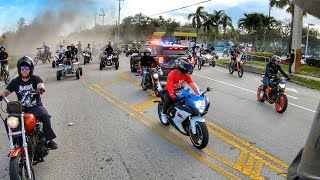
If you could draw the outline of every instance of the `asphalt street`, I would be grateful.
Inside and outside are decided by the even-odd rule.
[[[288,166],[298,152],[304,145],[320,99],[320,92],[288,83],[288,97],[289,103],[287,111],[282,114],[276,113],[274,105],[259,102],[256,97],[256,90],[261,83],[259,75],[247,73],[240,79],[236,74],[230,75],[227,69],[205,65],[201,70],[195,70],[192,76],[200,88],[213,87],[214,91],[207,93],[211,103],[210,110],[205,117],[210,137],[208,147],[202,150],[198,150],[192,146],[188,137],[184,136],[171,127],[166,127],[161,124],[157,115],[157,106],[153,101],[157,99],[151,91],[144,92],[139,85],[140,77],[129,71],[129,58],[121,54],[119,71],[109,67],[100,71],[98,58],[88,65],[82,65],[84,74],[79,81],[73,76],[56,81],[56,69],[52,68],[50,64],[40,64],[36,66],[35,74],[40,76],[45,81],[46,91],[42,98],[43,103],[51,115],[52,125],[58,137],[56,141],[59,145],[59,149],[50,152],[43,163],[35,165],[36,179],[166,179],[285,179],[285,173]],[[8,141],[3,124],[0,122],[0,179],[8,179],[9,152]],[[10,98],[16,98],[14,93]],[[68,126],[71,121],[74,126]],[[2,103],[3,110],[6,104]],[[7,114],[0,112],[3,116]]]

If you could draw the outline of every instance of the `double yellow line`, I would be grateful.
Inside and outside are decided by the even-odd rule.
[[[131,116],[145,125],[172,143],[176,145],[184,150],[193,156],[197,159],[216,171],[230,179],[241,179],[241,178],[228,171],[215,163],[214,163],[207,158],[204,157],[199,153],[193,150],[188,146],[185,145],[167,134],[162,131],[161,129],[154,126],[145,120],[146,119],[147,119],[154,123],[158,123],[159,124],[160,122],[146,115],[142,112],[139,112],[135,111],[122,100],[116,97],[109,92],[100,87],[100,86],[92,84],[91,82],[84,78],[83,77],[82,82],[85,84],[92,90],[99,95],[114,105],[127,113]],[[184,136],[183,136],[172,129],[173,128],[166,127],[167,130],[173,134],[181,138],[190,144],[190,140]],[[204,151],[208,151],[212,153],[210,155],[219,157],[219,159],[227,162],[229,160],[227,160],[214,153],[207,149],[204,149]],[[229,162],[230,166],[233,163]]]

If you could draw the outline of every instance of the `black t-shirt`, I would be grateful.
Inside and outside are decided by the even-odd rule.
[[[11,92],[15,91],[16,95],[17,95],[18,99],[22,104],[25,108],[29,108],[38,106],[42,106],[42,104],[41,99],[39,95],[29,96],[30,93],[35,93],[38,84],[43,82],[41,78],[33,74],[27,82],[25,82],[19,77],[16,78],[11,81],[6,88],[7,90]]]
[[[73,51],[69,51],[65,52],[65,55],[67,59],[71,59],[73,55],[72,52]]]
[[[7,64],[9,62],[7,61],[2,61],[8,58],[8,56],[7,52],[0,52],[0,60],[3,64]]]
[[[292,52],[290,56],[290,62],[294,62],[295,57],[295,53]]]
[[[150,67],[152,64],[155,65],[157,64],[157,61],[151,56],[144,56],[140,59],[141,63],[141,67],[142,66]]]

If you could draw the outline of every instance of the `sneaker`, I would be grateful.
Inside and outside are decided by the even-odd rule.
[[[47,144],[48,148],[52,149],[53,150],[58,149],[58,144],[51,140],[51,142],[50,140]]]
[[[167,124],[168,122],[168,120],[166,114],[165,115],[162,111],[161,114],[161,121],[163,124]]]
[[[264,91],[261,91],[260,93],[260,97],[263,98],[264,96]]]

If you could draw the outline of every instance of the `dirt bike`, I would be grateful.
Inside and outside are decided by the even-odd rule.
[[[1,115],[1,117],[7,127],[7,131],[9,139],[10,147],[10,151],[9,158],[10,156],[9,171],[10,179],[13,180],[28,179],[35,180],[35,174],[33,169],[33,165],[43,161],[43,158],[48,155],[49,151],[46,140],[44,136],[43,127],[43,123],[38,120],[33,114],[29,113],[24,113],[24,109],[21,102],[17,101],[9,101],[5,96],[0,96],[0,101],[4,100],[7,104],[7,111],[8,115],[4,120]],[[36,93],[31,93],[26,95],[31,97]]]
[[[50,55],[45,52],[44,48],[37,48],[38,51],[35,58],[34,57],[34,61],[33,59],[35,65],[37,64],[40,59],[43,63],[44,63],[48,62],[46,61],[50,62]]]
[[[238,76],[241,77],[243,76],[243,69],[242,64],[243,66],[244,62],[237,60],[233,60],[235,61],[233,67],[232,64],[232,59],[229,64],[229,68],[227,69],[229,69],[229,73],[232,74],[233,74],[234,71],[237,71],[238,72]]]
[[[263,85],[261,85],[258,87],[257,94],[257,99],[261,102],[267,101],[268,103],[273,104],[275,103],[275,108],[278,113],[282,113],[286,110],[288,105],[288,101],[287,97],[285,93],[288,90],[284,89],[286,88],[286,82],[284,77],[278,78],[277,76],[273,76],[270,78],[270,82],[269,85],[265,91],[265,93],[264,97],[261,97],[260,94],[263,89]],[[263,82],[264,75],[262,75],[261,82]]]
[[[9,66],[1,63],[1,67],[0,72],[1,70],[0,78],[4,80],[5,84],[8,85],[10,81],[10,76],[9,72],[5,66]]]

